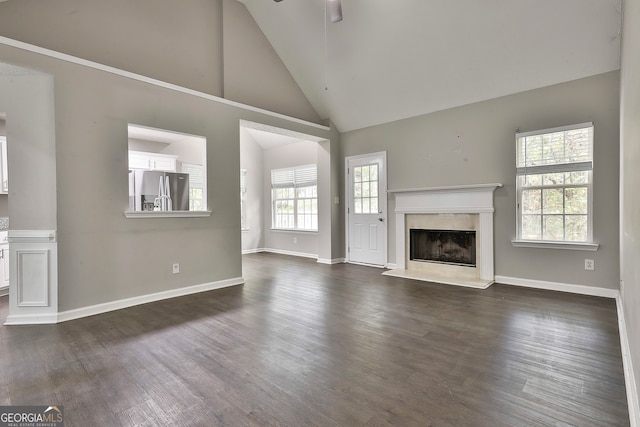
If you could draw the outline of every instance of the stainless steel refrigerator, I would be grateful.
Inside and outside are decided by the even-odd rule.
[[[157,171],[131,170],[129,173],[129,206],[130,210],[139,211],[189,211],[189,174],[185,173],[177,173]]]

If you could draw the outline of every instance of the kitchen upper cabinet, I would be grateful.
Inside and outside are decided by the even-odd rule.
[[[7,141],[5,136],[0,136],[0,180],[1,178],[0,187],[0,194],[8,194],[8,168],[7,145]]]
[[[171,172],[176,172],[177,168],[177,156],[173,155],[135,151],[129,150],[129,169],[136,169]]]

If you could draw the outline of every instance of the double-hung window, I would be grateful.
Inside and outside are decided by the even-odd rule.
[[[307,165],[293,168],[271,170],[272,188],[272,228],[277,229],[317,231],[318,227],[317,188],[317,165]]]
[[[516,134],[517,158],[517,241],[577,243],[592,243],[592,181],[593,159],[593,123],[585,123],[576,125]]]

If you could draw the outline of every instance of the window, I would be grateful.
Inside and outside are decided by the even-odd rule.
[[[587,243],[592,241],[592,212],[593,123],[586,123],[577,125],[531,132],[516,134],[517,166],[517,228],[518,240],[549,242],[578,242]]]
[[[314,164],[295,168],[272,170],[272,225],[274,229],[283,229],[317,231],[318,227],[317,192],[317,168]]]
[[[247,170],[242,169],[240,176],[240,189],[241,211],[241,230],[248,230],[248,226],[246,212],[246,203],[247,183],[246,178],[247,180]]]
[[[354,208],[355,214],[379,214],[378,197],[378,170],[379,166],[376,162],[365,166],[358,166],[353,168],[353,188]]]
[[[203,167],[202,165],[187,163],[182,163],[181,168],[182,173],[186,173],[189,174],[189,211],[200,211],[204,210],[204,186]]]

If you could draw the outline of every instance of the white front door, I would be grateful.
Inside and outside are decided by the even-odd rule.
[[[386,217],[386,152],[350,157],[346,158],[347,195],[347,258],[348,262],[368,264],[383,267],[386,261],[386,238],[387,234]]]

